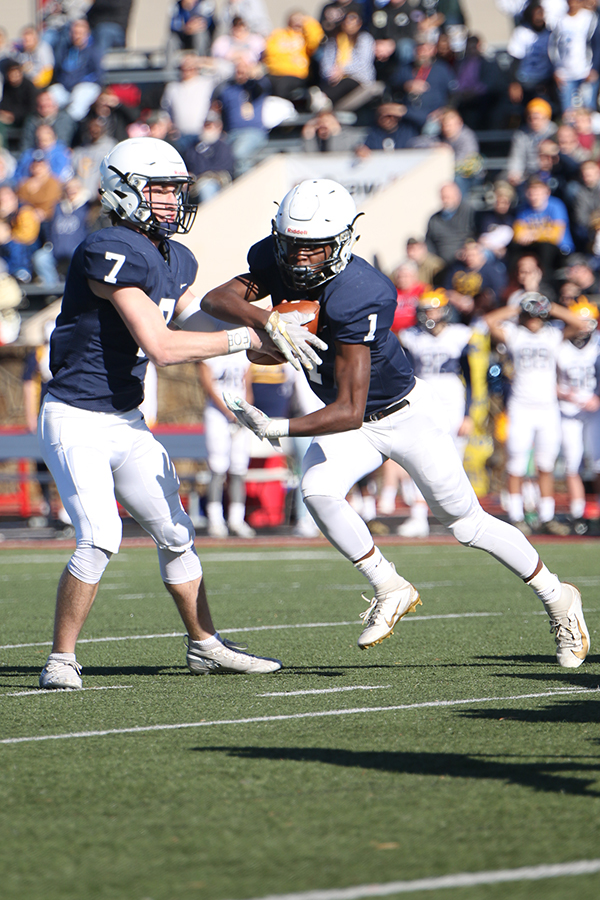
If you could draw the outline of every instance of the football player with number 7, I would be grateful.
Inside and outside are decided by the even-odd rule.
[[[179,480],[168,454],[146,426],[139,408],[148,359],[161,366],[205,359],[252,348],[275,351],[275,346],[297,363],[319,360],[310,343],[321,343],[300,326],[313,316],[301,315],[286,329],[285,319],[271,324],[274,344],[264,331],[245,327],[227,330],[200,310],[200,301],[191,291],[199,267],[191,251],[169,237],[190,231],[196,211],[186,196],[191,179],[179,153],[167,143],[150,137],[120,142],[105,158],[100,166],[102,208],[111,216],[112,226],[93,233],[76,250],[68,272],[60,314],[51,341],[51,379],[40,415],[39,434],[44,456],[76,531],[76,548],[58,584],[53,647],[39,680],[42,688],[81,689],[81,668],[75,656],[76,641],[97,593],[99,583],[111,556],[119,550],[122,529],[117,500],[155,540],[162,580],[174,600],[187,631],[187,665],[195,675],[215,671],[266,673],[280,669],[280,661],[252,656],[230,642],[221,640],[211,620],[199,559],[194,548],[194,528],[178,497]]]
[[[271,295],[275,311],[282,300],[308,299],[320,303],[317,332],[327,345],[320,365],[308,371],[311,387],[325,405],[313,413],[293,419],[271,419],[241,398],[229,397],[225,400],[241,422],[260,437],[273,440],[286,435],[315,436],[304,459],[302,489],[306,505],[326,538],[370,581],[375,594],[364,614],[364,628],[357,641],[361,649],[372,647],[393,633],[395,623],[420,603],[419,593],[376,548],[368,528],[345,499],[352,486],[391,457],[413,477],[433,513],[463,545],[487,551],[533,589],[548,613],[557,644],[557,658],[562,667],[579,667],[590,649],[579,590],[551,573],[522,532],[482,511],[445,424],[446,416],[431,388],[416,377],[400,344],[390,330],[396,306],[396,289],[387,277],[352,252],[357,215],[354,201],[344,187],[327,178],[300,182],[285,196],[272,223],[272,234],[249,249],[249,271],[210,291],[202,300],[203,308],[221,320],[241,322],[252,328],[264,328],[271,313],[248,302]]]

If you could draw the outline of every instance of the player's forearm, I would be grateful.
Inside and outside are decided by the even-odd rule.
[[[364,417],[364,407],[359,408],[335,402],[332,404],[307,415],[289,420],[289,435],[298,437],[317,436],[339,433],[358,429],[362,426]]]
[[[164,367],[177,364],[202,360],[248,349],[261,349],[262,343],[259,337],[252,329],[241,328],[207,334],[203,333],[176,331],[167,331],[168,336],[157,342],[142,347],[147,357],[158,367]]]
[[[255,329],[264,328],[270,314],[270,310],[266,310],[256,306],[240,295],[233,289],[226,285],[214,289],[206,294],[202,299],[201,304],[202,309],[210,315],[223,321],[240,325],[244,325]]]

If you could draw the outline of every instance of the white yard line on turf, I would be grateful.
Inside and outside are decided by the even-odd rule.
[[[117,685],[115,686],[105,686],[87,687],[79,689],[66,688],[62,689],[36,689],[17,692],[12,692],[4,694],[0,694],[0,698],[5,697],[26,697],[36,695],[42,695],[53,696],[65,693],[72,693],[74,689],[79,693],[83,691],[100,691],[113,690],[128,689],[133,687],[133,685]]]
[[[317,711],[304,713],[261,716],[238,719],[217,720],[144,726],[135,726],[126,728],[18,737],[1,739],[0,744],[16,744],[79,738],[99,737],[115,735],[178,730],[216,726],[258,724],[290,720],[342,716],[383,712],[403,711],[427,708],[447,708],[478,703],[500,702],[504,703],[517,700],[546,698],[564,695],[598,693],[598,688],[570,688],[553,691],[506,696],[473,698],[457,700],[432,701],[410,704]]]
[[[220,629],[220,634],[235,633],[241,633],[309,628],[319,628],[343,626],[356,626],[361,624],[359,620],[316,623],[303,623],[245,627],[237,628]],[[139,635],[110,636],[77,640],[78,644],[136,640],[141,640],[180,637],[184,636],[184,632],[173,632],[171,633],[163,633]],[[453,619],[503,616],[502,612],[474,612],[472,613],[459,613],[422,616],[413,616],[403,621],[424,621],[442,619]],[[0,650],[4,650],[33,647],[38,647],[51,645],[51,641],[0,645]]]
[[[391,685],[383,685],[381,686],[351,686],[323,689],[319,689],[292,691],[273,692],[258,694],[255,696],[262,697],[284,697],[306,695],[328,694],[360,690],[371,690],[386,689],[391,687]]]
[[[386,884],[371,884],[340,889],[320,890],[264,896],[252,900],[360,900],[364,898],[388,896],[392,894],[432,891],[441,889],[523,881],[533,881],[579,875],[594,874],[600,871],[600,859],[549,865],[543,865],[483,872],[465,873],[405,881],[390,882]]]

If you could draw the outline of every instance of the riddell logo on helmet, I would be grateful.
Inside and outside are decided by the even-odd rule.
[[[309,234],[307,230],[301,230],[295,229],[288,227],[285,232],[292,234],[305,235]]]

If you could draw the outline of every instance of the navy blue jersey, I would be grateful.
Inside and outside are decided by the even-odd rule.
[[[134,286],[144,291],[161,310],[167,323],[171,320],[177,302],[196,279],[197,263],[191,251],[178,242],[170,242],[168,262],[147,236],[124,226],[113,226],[93,233],[78,246],[71,262],[60,312],[51,339],[50,365],[53,377],[48,387],[53,396],[75,407],[106,412],[127,411],[139,406],[143,399],[143,383],[148,360],[140,349],[112,303],[95,295],[88,285],[88,279],[121,287]]]
[[[398,340],[390,331],[396,308],[397,290],[389,279],[360,257],[354,256],[342,272],[323,286],[318,297],[321,308],[319,316],[318,336],[328,344],[328,350],[318,352],[324,362],[317,369],[305,373],[315,394],[327,405],[333,403],[337,396],[334,370],[336,353],[335,341],[347,344],[366,344],[371,350],[371,375],[365,415],[379,411],[405,396],[416,385],[413,370]],[[270,294],[274,307],[283,300],[306,299],[306,295],[289,290],[282,281],[275,258],[273,237],[267,237],[249,250],[248,259],[251,274],[261,288]]]

